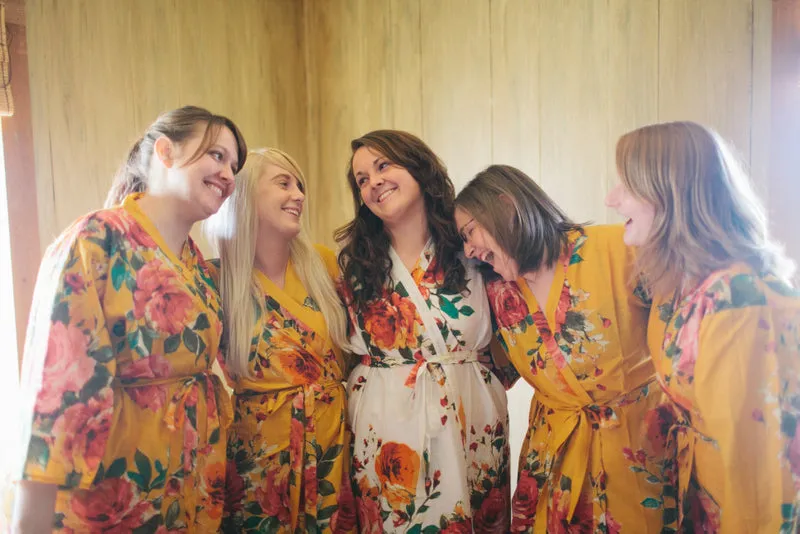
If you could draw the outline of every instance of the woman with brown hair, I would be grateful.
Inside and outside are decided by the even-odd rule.
[[[670,489],[654,477],[664,456],[643,452],[642,423],[646,413],[664,400],[655,382],[653,365],[647,351],[646,333],[648,306],[635,282],[632,250],[624,245],[621,226],[588,226],[574,223],[530,177],[510,166],[492,165],[471,180],[457,197],[455,217],[466,254],[487,264],[500,276],[487,277],[486,288],[500,339],[517,371],[535,390],[530,409],[529,429],[521,452],[518,483],[512,502],[512,532],[553,533],[582,532],[608,532],[661,533],[677,516]]]
[[[354,435],[353,474],[361,532],[466,532],[505,533],[508,529],[508,455],[506,394],[500,380],[480,362],[490,363],[488,347],[491,337],[491,322],[481,276],[474,265],[462,261],[453,215],[454,188],[441,161],[420,139],[402,131],[382,130],[369,133],[353,141],[348,178],[355,206],[356,218],[336,234],[343,247],[339,257],[344,279],[344,294],[352,325],[351,349],[361,358],[348,380],[350,422]]]
[[[24,355],[22,379],[25,457],[15,503],[13,532],[154,532],[159,529],[214,533],[219,527],[223,510],[226,429],[231,417],[230,399],[210,367],[218,353],[222,327],[221,304],[200,252],[188,234],[193,224],[214,214],[233,190],[233,179],[246,157],[246,144],[231,120],[191,105],[162,114],[134,145],[110,192],[106,208],[78,218],[46,251],[38,277]]]
[[[789,283],[795,267],[769,235],[767,217],[746,175],[723,140],[714,132],[691,121],[650,125],[623,135],[617,145],[616,160],[621,183],[608,194],[607,203],[626,218],[625,242],[637,247],[636,265],[655,301],[649,328],[649,340],[660,383],[669,398],[650,427],[651,448],[668,449],[667,478],[678,486],[681,529],[686,532],[794,532],[798,529],[800,453],[800,299]]]

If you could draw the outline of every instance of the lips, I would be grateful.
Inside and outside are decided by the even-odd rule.
[[[378,196],[376,201],[377,203],[381,203],[385,200],[395,192],[397,188],[395,188],[397,187],[385,190]]]
[[[294,216],[299,218],[301,215],[301,211],[299,208],[293,207],[286,207],[282,210]]]
[[[204,183],[206,186],[208,188],[216,194],[220,198],[224,198],[225,194],[227,188],[224,187],[218,183],[206,180]]]

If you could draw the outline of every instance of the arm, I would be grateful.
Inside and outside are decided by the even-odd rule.
[[[79,236],[82,232],[73,229],[48,250],[42,263],[37,281],[24,356],[21,382],[23,426],[21,438],[25,455],[20,475],[23,480],[19,488],[20,499],[15,507],[13,523],[28,528],[27,519],[35,516],[52,523],[55,487],[90,488],[105,451],[113,409],[111,382],[115,373],[115,355],[106,326],[99,290],[105,285],[105,278],[95,280],[95,272],[109,273],[108,258],[98,244],[105,236],[91,236],[97,240],[91,242]]]
[[[57,490],[57,486],[52,484],[45,484],[23,480],[19,483],[15,495],[15,502],[11,529],[12,534],[50,534],[53,529],[53,519]]]
[[[781,430],[781,414],[782,398],[787,393],[778,385],[782,374],[798,372],[797,354],[790,360],[776,348],[783,334],[778,316],[782,312],[765,306],[724,310],[704,319],[700,327],[695,380],[697,407],[701,420],[697,425],[700,430],[716,441],[717,452],[700,456],[710,448],[704,444],[697,445],[695,464],[699,480],[713,496],[721,510],[721,532],[780,532],[784,503],[793,504],[795,496],[787,463],[782,456],[785,445]]]

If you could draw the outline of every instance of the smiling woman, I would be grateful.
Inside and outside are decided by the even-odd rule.
[[[188,235],[191,225],[216,211],[230,192],[233,172],[244,163],[247,146],[233,122],[197,107],[184,107],[161,115],[133,147],[108,197],[111,207],[82,216],[49,247],[40,266],[23,363],[22,395],[24,463],[16,474],[21,479],[15,505],[14,528],[29,531],[91,531],[111,529],[155,531],[159,526],[191,532],[217,531],[222,516],[226,429],[231,417],[229,401],[210,366],[218,352],[222,328],[220,303],[200,252]]]

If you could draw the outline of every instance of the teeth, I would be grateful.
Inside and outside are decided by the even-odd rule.
[[[395,191],[395,189],[391,189],[386,191],[385,191],[379,196],[377,200],[378,202],[382,202],[384,200]]]
[[[300,217],[300,211],[296,209],[292,208],[286,208],[283,210],[297,217]]]
[[[207,183],[207,187],[216,193],[220,199],[223,195],[223,191],[222,188],[221,188],[215,184]]]

